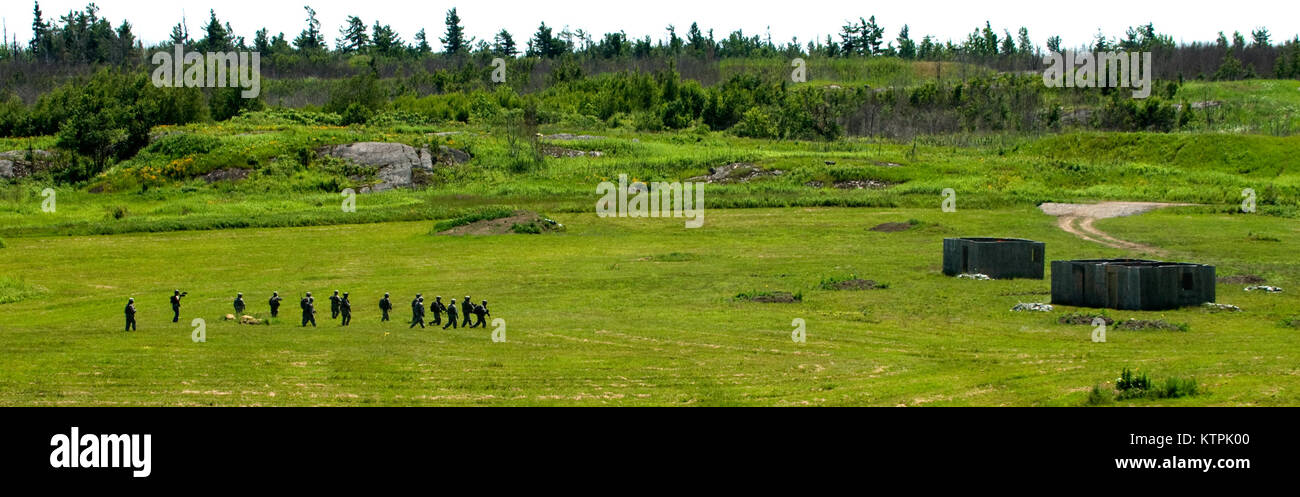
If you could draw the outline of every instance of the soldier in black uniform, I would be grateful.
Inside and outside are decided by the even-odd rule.
[[[136,319],[135,321],[136,308],[134,298],[129,298],[128,304],[126,305],[124,310],[126,322],[126,331],[134,331],[136,328]]]
[[[314,300],[312,297],[310,292],[307,292],[305,297],[301,300],[300,305],[302,309],[302,327],[305,327],[309,321],[313,327],[317,326],[314,316],[315,312],[314,307]]]
[[[381,322],[385,322],[389,321],[389,312],[392,308],[392,306],[389,293],[385,293],[384,297],[379,301],[379,307],[382,311],[382,315]]]
[[[236,317],[240,317],[243,313],[246,307],[245,302],[242,296],[242,293],[237,293],[237,296],[233,303],[234,308]]]
[[[464,317],[461,326],[464,327],[468,327],[471,323],[471,315],[473,314],[474,306],[470,297],[468,294],[462,302],[461,310]]]
[[[443,327],[444,330],[449,327],[456,328],[457,326],[457,312],[456,303],[455,299],[451,299],[450,304],[447,308],[448,317],[448,321]]]
[[[442,324],[441,319],[442,312],[446,312],[446,305],[441,302],[441,297],[436,295],[434,303],[429,306],[434,315],[434,320],[430,323],[435,326],[441,324]]]
[[[340,302],[339,291],[335,290],[333,295],[330,297],[331,305],[331,312],[332,316],[331,319],[335,319],[338,318],[340,311]]]
[[[349,326],[351,319],[351,305],[349,299],[349,294],[345,292],[340,301],[340,312],[342,319],[341,326]]]
[[[278,292],[273,292],[273,296],[268,301],[270,307],[271,317],[278,317],[278,310],[281,304],[282,298],[278,294]]]
[[[409,328],[414,328],[414,326],[418,324],[423,328],[425,327],[424,318],[424,310],[422,294],[418,294],[411,304],[412,308],[412,321]]]
[[[171,306],[174,313],[173,323],[179,322],[179,312],[182,298],[187,296],[187,292],[182,293],[182,292],[176,289],[170,299]]]
[[[470,328],[481,327],[486,328],[487,324],[484,317],[491,315],[487,308],[487,302],[485,299],[481,304],[474,307],[474,313],[477,318],[476,322]]]

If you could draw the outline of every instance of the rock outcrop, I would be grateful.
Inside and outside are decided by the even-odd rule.
[[[400,143],[374,142],[361,142],[349,144],[324,147],[318,151],[324,155],[347,160],[357,164],[375,168],[378,183],[358,190],[362,193],[384,191],[396,188],[407,188],[415,186],[415,170],[432,171],[436,165],[446,166],[460,164],[470,160],[471,156],[463,151],[444,146],[439,147],[437,153],[433,153],[428,147],[416,148]]]

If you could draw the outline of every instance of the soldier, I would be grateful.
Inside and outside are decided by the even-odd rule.
[[[449,307],[447,306],[448,321],[443,327],[444,330],[449,327],[456,328],[457,326],[457,312],[456,303],[455,299],[451,299]]]
[[[340,312],[342,319],[341,326],[349,326],[351,319],[351,305],[349,299],[349,294],[344,292],[340,301]]]
[[[301,300],[300,305],[302,309],[302,327],[305,327],[309,321],[313,327],[317,326],[314,316],[315,312],[314,307],[314,300],[312,297],[310,292],[307,292],[305,297]]]
[[[414,328],[414,326],[418,324],[423,328],[425,327],[424,318],[424,310],[422,294],[418,294],[411,304],[412,308],[412,321],[409,328]]]
[[[170,299],[171,306],[174,313],[173,323],[179,322],[179,312],[182,298],[187,296],[187,292],[182,292],[176,289]]]
[[[242,296],[242,293],[237,293],[237,296],[233,303],[234,308],[236,316],[238,317],[242,315],[246,307],[245,302]]]
[[[281,304],[282,298],[278,294],[278,292],[273,292],[273,296],[268,301],[270,307],[271,317],[278,317],[278,310]]]
[[[134,298],[129,298],[128,302],[124,310],[126,322],[126,331],[134,331],[136,328],[136,319],[135,321],[136,308]]]
[[[468,327],[471,323],[471,318],[474,308],[471,298],[467,295],[462,302],[461,310],[464,317],[464,322],[460,325],[463,327]]]
[[[382,311],[382,315],[381,322],[385,322],[389,321],[389,312],[392,308],[392,306],[389,293],[385,293],[383,298],[379,301],[379,307]]]
[[[447,306],[441,302],[441,296],[435,296],[435,302],[429,307],[433,312],[435,317],[431,324],[436,325],[442,324],[441,319],[442,313],[446,312]]]
[[[486,328],[487,325],[485,319],[486,316],[490,316],[490,313],[487,308],[487,302],[485,299],[481,304],[474,307],[474,312],[478,320],[470,327],[481,327]]]
[[[340,311],[340,304],[341,300],[339,296],[339,291],[335,290],[333,295],[330,297],[331,305],[331,312],[332,316],[331,319],[335,319],[338,318]]]

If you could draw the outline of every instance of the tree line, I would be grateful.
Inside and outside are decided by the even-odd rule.
[[[348,16],[331,44],[314,8],[304,6],[304,29],[293,37],[259,28],[250,40],[240,35],[212,9],[197,33],[192,33],[185,18],[172,27],[167,42],[147,47],[138,39],[130,22],[124,20],[114,26],[92,2],[84,9],[48,19],[36,1],[33,10],[32,39],[23,44],[7,35],[0,49],[0,60],[61,64],[139,64],[152,52],[179,44],[196,51],[259,51],[273,78],[277,67],[306,69],[323,61],[345,60],[360,54],[390,60],[460,59],[467,56],[547,59],[618,60],[687,57],[708,60],[736,58],[809,57],[891,57],[905,60],[970,62],[1004,70],[1039,70],[1044,53],[1069,49],[1058,35],[1048,37],[1044,48],[1033,43],[1027,28],[995,29],[988,20],[961,40],[942,40],[930,34],[915,38],[909,25],[903,24],[890,39],[886,26],[874,16],[847,21],[836,34],[802,42],[796,37],[786,41],[775,41],[769,32],[762,35],[737,30],[721,37],[693,22],[683,35],[673,24],[666,27],[663,38],[630,38],[624,30],[597,35],[584,29],[556,28],[541,22],[531,37],[521,42],[503,28],[486,41],[469,37],[456,8],[447,10],[437,52],[425,29],[420,29],[409,43],[389,25],[376,20],[371,24],[356,16]],[[1158,68],[1157,77],[1240,79],[1252,77],[1300,78],[1300,37],[1279,42],[1263,27],[1246,34],[1221,32],[1214,43],[1198,42],[1177,45],[1172,36],[1157,32],[1152,23],[1128,28],[1121,36],[1109,36],[1099,31],[1092,40],[1074,49],[1092,51],[1154,51],[1170,62]]]

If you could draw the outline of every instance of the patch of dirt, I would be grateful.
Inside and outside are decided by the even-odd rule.
[[[802,300],[789,292],[772,292],[772,293],[749,296],[742,296],[741,298],[752,302],[765,303],[794,303],[799,302]]]
[[[785,171],[777,170],[766,170],[757,165],[750,163],[734,163],[710,169],[709,175],[690,178],[687,181],[709,183],[743,183],[765,177],[782,175]]]
[[[1083,314],[1077,313],[1073,313],[1060,317],[1057,322],[1061,324],[1082,325],[1092,325],[1093,320],[1097,318],[1101,318],[1107,326],[1113,325],[1115,321],[1110,317],[1102,315]]]
[[[251,171],[247,169],[234,168],[218,169],[201,177],[208,183],[214,183],[218,181],[236,181],[246,179]]]
[[[914,225],[907,222],[893,222],[889,223],[883,223],[870,228],[869,231],[892,233],[897,232],[905,231],[912,228]]]
[[[835,290],[869,290],[878,288],[877,284],[874,280],[854,279],[839,282],[831,286],[830,289]]]
[[[545,218],[534,212],[528,211],[516,211],[513,215],[503,218],[488,220],[482,220],[440,232],[437,234],[454,236],[463,235],[501,235],[517,233],[515,229],[515,225],[536,225],[542,232],[558,230],[559,224]]]
[[[867,189],[884,189],[895,185],[894,183],[872,180],[849,180],[832,183],[832,187],[839,189],[852,189],[856,190]],[[825,187],[825,183],[821,181],[810,181],[804,185],[815,188]]]
[[[1163,320],[1145,320],[1129,319],[1129,320],[1121,322],[1114,328],[1119,329],[1133,331],[1151,330],[1172,331],[1186,331],[1186,325],[1173,324]]]
[[[1104,202],[1093,204],[1043,203],[1039,207],[1045,214],[1058,217],[1058,226],[1065,231],[1085,240],[1115,248],[1164,255],[1164,251],[1156,247],[1118,239],[1095,228],[1092,224],[1098,219],[1131,216],[1166,207],[1195,205],[1182,203],[1133,202]]]
[[[1235,284],[1258,285],[1268,282],[1266,279],[1257,275],[1249,274],[1244,275],[1239,275],[1220,277],[1217,278],[1217,282],[1221,284]]]

